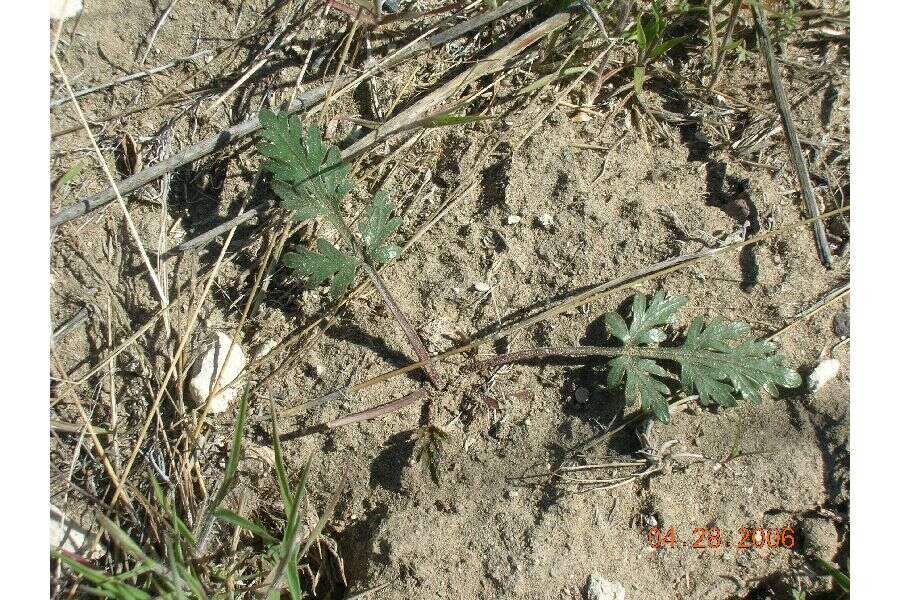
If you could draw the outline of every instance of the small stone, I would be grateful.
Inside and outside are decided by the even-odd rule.
[[[517,224],[522,221],[522,217],[517,215],[510,215],[507,219],[507,224],[512,225]]]
[[[519,497],[519,492],[516,490],[507,490],[506,495],[508,499],[515,499]]]
[[[257,444],[248,440],[245,444],[245,456],[263,475],[269,470],[274,470],[276,463],[274,450],[270,447]]]
[[[584,387],[579,387],[575,389],[575,398],[578,403],[586,403],[589,399],[590,394],[588,389]]]
[[[195,365],[193,369],[193,375],[189,383],[189,391],[195,403],[200,407],[204,405],[213,385],[218,377],[219,389],[210,402],[209,413],[214,414],[226,411],[229,405],[241,392],[241,382],[237,381],[233,386],[223,389],[235,380],[246,364],[246,358],[239,344],[234,344],[228,335],[218,332],[213,342],[206,347],[203,357]],[[226,364],[222,365],[232,346],[234,346]]]
[[[849,311],[845,310],[842,310],[835,315],[833,319],[832,326],[833,331],[837,336],[842,338],[849,337],[850,333],[850,318]]]
[[[548,213],[543,213],[538,217],[538,221],[542,227],[546,229],[552,227],[554,223],[554,219],[552,215]]]
[[[836,359],[832,358],[821,361],[809,375],[807,381],[808,388],[814,393],[816,392],[826,384],[836,377],[840,369],[840,362]]]
[[[96,544],[96,549],[91,552],[94,541],[94,535],[66,517],[64,513],[54,505],[50,504],[50,547],[88,558],[98,558],[106,555],[106,548],[100,543]]]
[[[621,583],[608,581],[600,574],[595,572],[590,575],[588,580],[587,591],[587,600],[625,600],[625,591],[624,587]]]
[[[476,282],[474,285],[475,290],[479,292],[488,292],[490,289],[490,285],[484,282]]]
[[[68,19],[72,18],[82,11],[82,0],[50,0],[49,7],[50,18],[55,20]]]
[[[278,346],[278,342],[274,340],[266,340],[258,347],[254,353],[254,360],[259,360],[263,358],[267,355]]]
[[[838,532],[833,522],[828,519],[819,517],[803,519],[800,525],[799,532],[802,537],[804,548],[807,554],[817,556],[827,561],[832,561],[840,546],[840,540]]]

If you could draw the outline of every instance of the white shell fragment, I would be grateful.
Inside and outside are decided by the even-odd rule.
[[[78,524],[67,518],[61,510],[50,503],[50,547],[61,550],[87,558],[100,557],[106,554],[106,548],[99,542],[90,556],[94,540],[94,534],[81,528]]]
[[[474,285],[475,290],[479,292],[486,292],[490,290],[490,285],[484,282],[476,282]]]
[[[517,224],[522,221],[522,217],[518,215],[510,215],[507,219],[507,223],[511,225]]]
[[[554,223],[554,219],[552,215],[548,213],[542,213],[538,218],[540,225],[544,228],[548,228],[552,227]]]
[[[219,378],[218,385],[219,390],[211,400],[208,413],[215,414],[226,411],[230,403],[242,392],[240,381],[226,389],[222,389],[235,380],[246,364],[246,357],[239,344],[234,344],[228,335],[218,332],[214,341],[206,349],[202,358],[195,364],[189,386],[191,397],[199,408],[203,406],[214,382]],[[232,346],[234,346],[226,364],[222,365]]]
[[[49,0],[49,8],[50,18],[55,20],[68,19],[73,17],[80,13],[82,9],[82,0]]]
[[[595,572],[590,575],[588,582],[587,595],[588,600],[625,600],[625,591],[624,587],[621,583],[609,581],[597,572]]]
[[[832,358],[821,361],[809,375],[807,381],[808,388],[813,392],[817,391],[826,384],[837,376],[841,365],[837,359]]]

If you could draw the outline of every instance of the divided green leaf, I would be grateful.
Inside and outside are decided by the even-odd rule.
[[[651,413],[660,421],[667,422],[669,418],[667,397],[670,389],[660,378],[679,379],[687,392],[696,392],[702,405],[717,404],[724,407],[736,406],[736,395],[755,403],[761,402],[760,391],[776,394],[777,386],[789,388],[800,386],[801,378],[795,371],[784,365],[784,359],[769,342],[752,339],[748,325],[741,323],[728,323],[718,319],[707,321],[697,317],[690,325],[680,346],[657,347],[666,337],[662,327],[674,324],[677,311],[686,304],[686,298],[659,292],[647,303],[646,295],[636,294],[632,302],[630,326],[618,313],[605,314],[605,324],[610,335],[623,343],[622,354],[608,362],[608,386],[615,387],[625,382],[625,396],[628,403],[639,402],[643,410]],[[680,378],[659,365],[659,360],[677,363],[681,367]]]
[[[394,208],[385,191],[376,192],[364,218],[360,220],[359,229],[367,254],[373,259],[384,264],[396,257],[401,250],[398,246],[391,244],[384,244],[384,241],[400,227],[402,220],[398,217],[390,218]]]
[[[260,115],[261,137],[265,140],[259,144],[259,152],[268,158],[262,167],[274,175],[273,190],[281,198],[283,207],[293,212],[295,220],[302,221],[321,215],[337,227],[340,221],[340,202],[353,187],[339,150],[324,143],[317,127],[304,128],[295,116],[274,114],[270,111],[262,111]]]
[[[620,340],[625,346],[657,344],[665,339],[665,333],[659,328],[676,323],[676,312],[687,304],[687,298],[683,296],[671,296],[662,291],[655,293],[648,307],[646,295],[636,294],[632,301],[631,313],[632,321],[630,326],[626,325],[624,319],[616,313],[606,313],[605,321],[610,334]]]
[[[323,239],[316,239],[317,252],[302,248],[294,252],[287,253],[284,257],[285,264],[292,268],[299,270],[310,286],[314,288],[331,278],[330,292],[332,296],[336,298],[344,294],[354,279],[359,265],[359,260],[340,251],[327,241]]]
[[[625,393],[626,401],[630,404],[638,402],[644,411],[650,410],[656,418],[662,422],[667,423],[669,419],[668,405],[667,398],[670,392],[668,386],[656,377],[672,377],[669,373],[653,360],[649,359],[643,359],[630,356],[621,356],[610,361],[609,366],[608,384],[612,387],[620,386],[624,373],[625,383]]]
[[[783,357],[775,353],[774,347],[768,342],[748,338],[749,328],[745,323],[726,323],[718,319],[705,323],[697,317],[688,329],[682,346],[683,354],[677,359],[681,366],[681,380],[686,389],[696,391],[703,406],[715,403],[724,406],[735,406],[734,393],[754,403],[761,403],[760,390],[773,394],[777,391],[776,386],[791,388],[801,385],[801,379],[797,372],[783,365]]]

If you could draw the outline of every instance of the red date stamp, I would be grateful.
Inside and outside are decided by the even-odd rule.
[[[794,548],[796,542],[794,529],[790,527],[778,527],[760,528],[740,527],[733,536],[736,541],[734,547],[738,549],[746,549],[781,548],[790,549]],[[701,550],[732,546],[728,539],[723,539],[723,533],[719,528],[713,527],[706,528],[696,527],[691,530],[691,540],[689,544],[690,548]],[[679,542],[674,526],[664,531],[657,527],[653,527],[648,532],[646,538],[648,545],[656,549],[688,545],[685,541]]]

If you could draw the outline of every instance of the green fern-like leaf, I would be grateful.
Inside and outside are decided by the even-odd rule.
[[[680,346],[668,347],[656,346],[667,338],[662,326],[674,324],[677,311],[686,303],[686,298],[657,292],[648,304],[645,296],[639,293],[633,298],[630,325],[617,313],[605,314],[605,323],[610,336],[622,341],[621,354],[608,362],[608,386],[613,387],[621,385],[624,378],[626,402],[639,402],[643,410],[651,413],[663,423],[669,420],[667,397],[671,390],[660,378],[679,379],[687,392],[696,392],[702,405],[717,404],[724,407],[736,406],[736,395],[755,403],[761,402],[761,390],[774,394],[778,386],[789,388],[799,386],[802,380],[797,373],[783,364],[784,360],[770,343],[749,337],[750,328],[744,323],[727,323],[719,319],[706,322],[697,317],[690,325]],[[680,377],[665,370],[658,361],[675,362],[681,367]]]
[[[259,152],[268,158],[262,167],[274,175],[272,188],[282,201],[282,206],[293,213],[295,219],[301,222],[321,215],[340,230],[343,223],[340,213],[340,202],[353,187],[339,150],[324,143],[317,127],[304,128],[296,116],[275,114],[270,111],[262,111],[260,115],[261,135],[264,141],[259,144]]]
[[[626,401],[630,404],[638,402],[643,410],[652,412],[657,419],[665,423],[669,422],[669,415],[667,398],[670,393],[670,388],[657,377],[673,377],[654,360],[627,356],[620,356],[610,361],[608,381],[610,387],[615,387],[621,384],[624,374],[625,382],[625,393]]]
[[[322,239],[316,239],[317,252],[301,248],[296,252],[287,253],[283,258],[286,265],[299,271],[311,287],[316,287],[331,278],[330,292],[332,296],[336,298],[344,294],[354,279],[360,262],[355,258],[340,251],[327,241]]]
[[[401,250],[398,246],[384,243],[386,239],[396,231],[403,222],[399,217],[391,217],[394,207],[385,192],[379,191],[374,194],[373,200],[364,218],[360,220],[359,229],[368,257],[384,264],[396,257]]]
[[[697,317],[687,330],[684,342],[680,349],[685,352],[678,358],[681,368],[681,380],[686,389],[696,391],[702,404],[707,405],[713,402],[722,406],[735,406],[734,393],[756,404],[761,402],[760,390],[775,394],[777,386],[791,388],[801,385],[801,379],[797,372],[783,365],[783,357],[775,353],[775,347],[768,342],[749,338],[750,327],[743,323],[728,323],[715,319],[707,323]]]
[[[646,297],[642,294],[636,294],[632,301],[631,315],[632,319],[629,327],[618,313],[607,313],[605,320],[609,333],[620,340],[626,346],[655,344],[664,340],[666,336],[660,327],[674,324],[677,311],[687,303],[687,298],[682,296],[671,296],[662,291],[655,293],[648,306]]]

